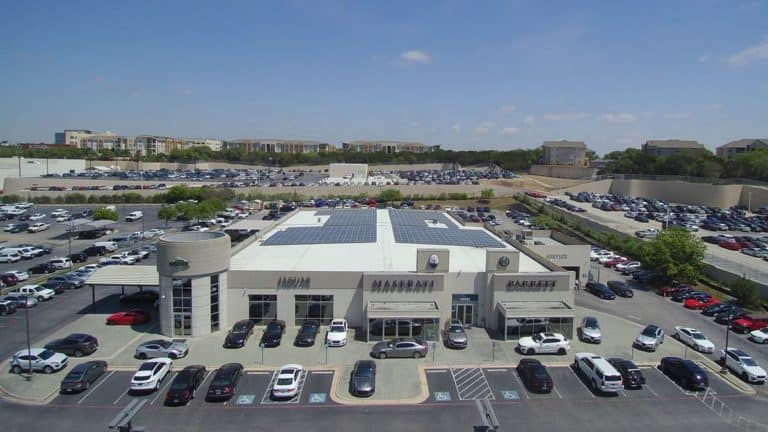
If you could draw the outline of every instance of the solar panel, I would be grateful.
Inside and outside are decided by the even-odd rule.
[[[376,213],[374,209],[367,210],[318,210],[314,214],[318,216],[329,216],[323,226],[309,227],[290,227],[274,234],[264,241],[263,246],[284,245],[317,244],[355,243],[367,243],[376,242]]]
[[[476,230],[460,229],[443,214],[438,212],[390,209],[389,213],[392,224],[395,241],[400,243],[465,246],[470,247],[504,247],[503,243],[499,242],[484,231]],[[437,222],[442,227],[435,227],[427,224]]]

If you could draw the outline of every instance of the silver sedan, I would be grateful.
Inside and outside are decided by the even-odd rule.
[[[181,341],[173,340],[152,340],[140,344],[136,349],[135,357],[139,359],[143,359],[163,357],[167,357],[172,359],[176,359],[184,357],[188,354],[188,348],[187,344]]]
[[[376,344],[371,351],[372,356],[380,359],[391,358],[420,358],[426,356],[428,349],[427,345],[423,340],[412,338],[400,338],[390,341],[383,341]]]

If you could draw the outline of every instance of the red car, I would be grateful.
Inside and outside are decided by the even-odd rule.
[[[719,299],[713,298],[707,301],[702,300],[694,298],[689,298],[684,301],[684,307],[689,309],[700,310],[713,305],[720,303]]]
[[[0,275],[0,279],[4,285],[9,286],[10,286],[14,285],[18,283],[18,279],[15,275],[7,273],[8,274],[4,274]]]
[[[627,258],[622,257],[619,257],[612,259],[604,263],[604,266],[610,268],[615,267],[616,265],[627,261]]]
[[[673,295],[680,291],[688,291],[693,290],[693,286],[688,284],[673,283],[672,285],[663,287],[658,289],[658,294],[663,296],[668,297]]]
[[[737,251],[739,251],[742,247],[739,243],[735,242],[727,241],[723,241],[718,244],[718,245],[726,249]]]
[[[547,194],[537,191],[525,191],[526,195],[536,198],[546,198],[547,196]]]
[[[120,312],[110,315],[106,321],[106,325],[136,325],[148,323],[151,319],[150,314],[142,310],[127,310],[129,311]]]
[[[731,325],[731,329],[736,332],[741,333],[747,333],[754,330],[758,330],[764,328],[768,326],[768,318],[763,317],[761,318],[756,318],[748,315],[742,318],[737,319],[732,321]]]

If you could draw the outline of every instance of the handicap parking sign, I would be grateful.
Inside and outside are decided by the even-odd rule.
[[[309,403],[312,404],[321,404],[326,402],[326,393],[311,393],[309,397]]]
[[[505,400],[519,400],[519,395],[517,391],[511,390],[503,390],[502,392],[501,390],[502,398]]]
[[[239,395],[236,401],[236,405],[246,405],[253,404],[256,395],[254,394],[242,394],[244,395]]]
[[[434,395],[434,399],[437,401],[450,401],[451,397],[450,392],[435,392]]]

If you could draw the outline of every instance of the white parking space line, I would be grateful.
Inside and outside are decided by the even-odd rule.
[[[509,370],[507,369],[487,369],[484,371],[489,372],[506,372]]]
[[[312,371],[309,373],[316,375],[331,375],[335,372],[331,371]]]
[[[588,395],[593,398],[596,398],[592,391],[586,387],[586,385],[582,380],[578,373],[575,371],[570,367],[566,368],[573,374],[578,381],[581,386]]]
[[[485,399],[494,400],[495,398],[482,369],[480,368],[452,368],[451,372],[458,395],[460,400],[466,400]]]
[[[527,390],[519,378],[516,371],[513,371],[512,374],[513,377],[520,387],[522,392],[526,398],[526,399],[530,399],[530,397]]]
[[[89,390],[76,404],[80,404],[89,396],[99,387],[111,377],[116,371],[112,371],[98,383]]]
[[[250,375],[269,375],[270,373],[271,372],[263,371],[251,371],[253,372],[248,372],[245,374]]]
[[[425,371],[427,372],[425,373],[446,373],[449,371],[444,369],[437,370],[433,369],[429,369]]]
[[[158,398],[163,394],[165,393],[165,391],[178,373],[173,373],[171,377],[169,379],[167,375],[166,376],[166,381],[157,392],[157,393],[150,403],[150,405],[153,405]]]
[[[655,396],[658,397],[659,395],[655,392],[651,386],[646,383],[642,386],[646,388]]]
[[[117,405],[118,402],[127,394],[129,390],[127,388],[113,403],[113,405]]]
[[[553,389],[554,391],[560,399],[563,399],[562,395],[561,395],[557,389],[557,387],[553,385]]]
[[[640,318],[632,315],[627,315],[628,318],[636,320],[640,320]]]

